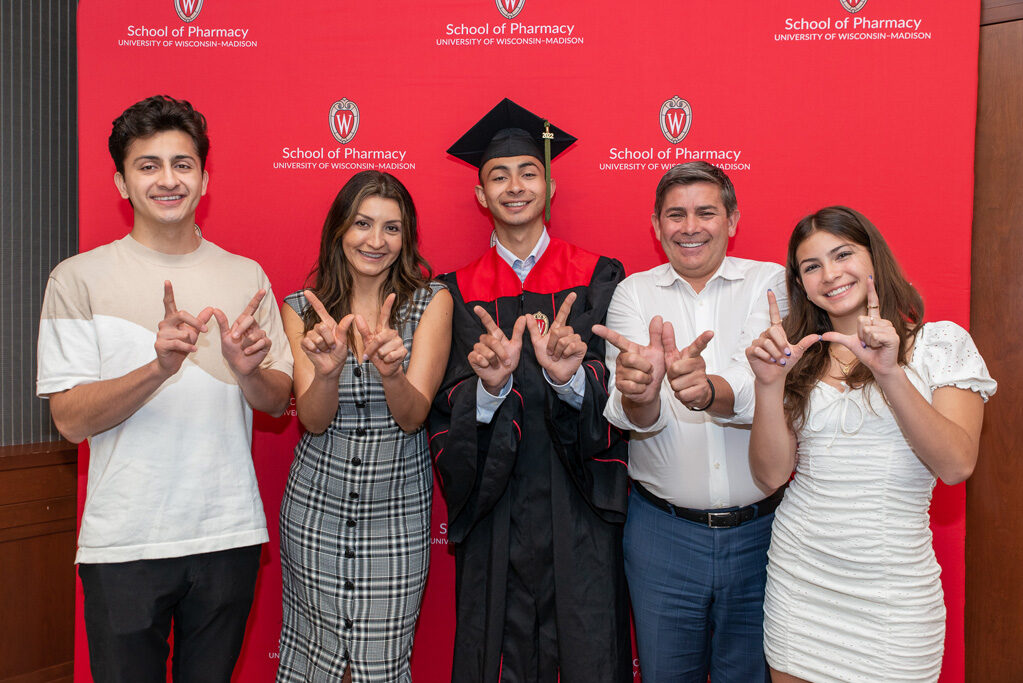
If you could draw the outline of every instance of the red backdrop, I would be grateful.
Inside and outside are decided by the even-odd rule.
[[[420,212],[423,251],[438,272],[461,266],[488,246],[489,223],[473,197],[475,170],[443,152],[467,127],[505,95],[543,115],[581,140],[554,164],[558,187],[550,226],[553,234],[622,260],[631,273],[664,260],[648,224],[656,181],[671,164],[699,157],[723,166],[735,182],[742,216],[730,254],[781,262],[788,233],[802,214],[839,202],[860,209],[879,226],[928,304],[928,318],[968,322],[969,261],[979,8],[976,3],[922,3],[909,0],[788,0],[784,2],[625,3],[608,0],[460,0],[371,2],[227,0],[82,0],[79,6],[80,243],[83,251],[121,236],[131,228],[131,212],[114,190],[106,142],[112,120],[130,103],[157,92],[188,99],[210,119],[210,186],[197,218],[208,240],[261,262],[279,298],[300,287],[313,262],[323,218],[336,191],[359,168],[389,169],[409,186]],[[259,416],[253,450],[271,534],[236,681],[272,681],[281,618],[277,512],[298,431],[297,419]],[[412,661],[417,682],[449,680],[453,619],[453,563],[446,544],[443,504],[435,497],[432,566]],[[963,681],[964,488],[938,486],[932,508],[932,526],[949,611],[943,681]],[[89,681],[84,630],[79,616],[75,680]],[[354,109],[331,123],[332,104],[354,102]]]

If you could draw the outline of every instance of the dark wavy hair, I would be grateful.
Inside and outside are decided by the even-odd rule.
[[[401,211],[402,241],[400,254],[391,267],[380,292],[380,303],[392,292],[397,296],[389,319],[392,326],[404,321],[409,312],[407,306],[416,291],[426,285],[432,277],[432,271],[427,261],[420,255],[416,210],[410,194],[401,182],[389,173],[373,170],[358,172],[341,188],[328,211],[322,230],[318,261],[307,278],[307,285],[316,295],[333,318],[338,321],[350,312],[353,280],[351,267],[344,254],[342,244],[343,237],[350,228],[363,201],[371,197],[379,197],[396,201]],[[304,327],[307,332],[320,321],[312,307],[307,307],[303,315]],[[350,348],[354,343],[354,326],[349,334]]]
[[[878,229],[861,213],[843,206],[830,206],[804,217],[797,224],[789,240],[786,267],[786,276],[790,308],[783,325],[789,340],[799,340],[810,334],[822,334],[833,329],[828,314],[809,300],[801,279],[796,253],[800,245],[815,232],[822,231],[866,248],[872,260],[874,271],[874,281],[879,301],[879,315],[893,323],[901,341],[898,356],[899,365],[904,364],[911,340],[922,323],[924,312],[923,300],[915,288],[906,279],[889,247]],[[785,380],[785,411],[789,426],[795,430],[805,422],[811,390],[829,369],[829,344],[814,344],[796,364]],[[858,388],[872,384],[875,379],[866,366],[857,362],[847,380],[850,387]]]
[[[200,170],[204,170],[210,144],[207,133],[207,122],[204,116],[192,107],[188,101],[175,99],[166,95],[155,95],[140,101],[132,105],[113,121],[112,131],[108,140],[108,148],[118,172],[123,175],[125,170],[124,164],[128,148],[134,140],[148,137],[157,133],[172,130],[182,131],[193,140],[200,162]]]

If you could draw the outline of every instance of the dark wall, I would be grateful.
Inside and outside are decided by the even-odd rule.
[[[46,402],[35,397],[36,345],[39,311],[48,273],[59,261],[77,252],[77,132],[76,3],[65,0],[3,0],[0,4],[0,191],[3,200],[0,210],[0,447],[59,439],[59,435],[51,422]]]

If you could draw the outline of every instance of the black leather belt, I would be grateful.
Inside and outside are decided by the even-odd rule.
[[[712,528],[729,528],[738,526],[757,518],[774,512],[783,498],[785,487],[781,488],[767,498],[747,506],[735,509],[718,511],[708,510],[696,510],[676,506],[658,497],[646,489],[638,482],[633,480],[631,484],[636,492],[656,507],[677,517],[683,519]]]

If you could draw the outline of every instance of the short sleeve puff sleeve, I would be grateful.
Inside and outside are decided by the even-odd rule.
[[[912,364],[920,373],[932,390],[945,386],[953,386],[979,393],[985,402],[996,392],[997,384],[990,374],[972,338],[967,331],[955,323],[947,321],[924,324],[918,339]]]

